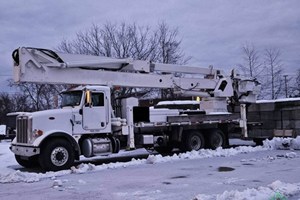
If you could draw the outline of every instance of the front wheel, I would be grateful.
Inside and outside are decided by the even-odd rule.
[[[38,167],[39,165],[38,161],[38,157],[37,156],[27,157],[26,158],[18,155],[15,155],[15,158],[18,163],[19,164],[24,167],[27,168],[31,168]]]
[[[75,154],[71,144],[67,141],[63,139],[55,139],[48,142],[47,142],[43,149],[41,149],[41,153],[39,161],[40,165],[41,166],[43,170],[50,171],[57,171],[65,169],[69,169],[73,164],[75,159]]]

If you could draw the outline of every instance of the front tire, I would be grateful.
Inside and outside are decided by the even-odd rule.
[[[38,161],[38,157],[37,156],[27,157],[29,158],[24,158],[18,155],[15,155],[15,158],[18,163],[19,164],[24,167],[27,168],[31,168],[38,167],[39,165]]]
[[[48,171],[57,171],[61,170],[68,169],[73,165],[75,158],[75,154],[74,150],[72,146],[67,140],[61,139],[53,139],[46,143],[46,144],[42,150],[41,148],[41,152],[39,162],[43,170]]]

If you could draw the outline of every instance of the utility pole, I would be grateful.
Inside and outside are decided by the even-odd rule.
[[[285,84],[285,94],[286,98],[288,98],[288,94],[287,81],[287,76],[289,75],[282,75],[284,76]]]

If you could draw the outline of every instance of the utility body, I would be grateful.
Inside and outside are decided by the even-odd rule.
[[[242,137],[248,137],[246,109],[246,103],[255,102],[260,88],[259,84],[256,80],[242,78],[233,72],[230,76],[225,76],[224,72],[211,68],[205,68],[167,64],[153,63],[146,61],[127,59],[116,59],[104,57],[58,53],[45,49],[22,47],[13,51],[14,67],[14,78],[16,82],[26,82],[58,84],[70,84],[83,85],[62,92],[61,108],[29,113],[19,113],[16,124],[16,137],[13,141],[11,147],[19,164],[28,167],[39,165],[46,170],[59,170],[71,167],[75,160],[79,160],[81,156],[89,157],[114,153],[118,153],[121,148],[133,149],[139,147],[154,149],[161,153],[171,152],[175,148],[185,151],[198,150],[205,147],[214,149],[226,146],[228,142],[229,132],[240,128]],[[138,99],[133,97],[122,99],[121,104],[121,112],[116,113],[112,105],[112,90],[114,86],[137,88],[156,88],[165,89],[172,88],[176,93],[187,96],[203,97],[201,102],[188,102],[180,101],[176,104],[198,104],[198,108],[184,109],[179,106],[172,109],[163,106],[157,107],[140,107]],[[236,113],[227,112],[228,103],[240,106],[240,112]],[[165,102],[166,106],[173,102]]]

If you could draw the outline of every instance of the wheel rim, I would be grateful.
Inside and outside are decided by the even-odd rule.
[[[51,162],[56,166],[62,166],[67,163],[69,156],[69,154],[66,148],[62,147],[57,147],[52,151],[51,156]]]
[[[201,147],[202,142],[200,137],[196,136],[192,136],[190,141],[191,143],[191,149],[194,150],[199,150]]]
[[[223,137],[219,134],[214,134],[212,137],[212,141],[211,142],[213,147],[216,148],[221,147],[223,143]]]

